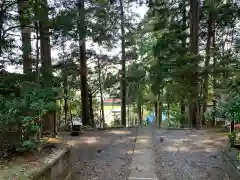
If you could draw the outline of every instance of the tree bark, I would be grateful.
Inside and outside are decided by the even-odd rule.
[[[197,62],[198,49],[199,33],[199,0],[191,0],[190,3],[190,15],[191,19],[190,34],[190,54],[193,56],[195,56]],[[200,111],[199,106],[199,88],[198,83],[199,79],[198,74],[198,64],[196,63],[191,77],[192,95],[191,103],[190,107],[191,111],[190,110],[191,114],[192,127],[195,128],[199,128]]]
[[[19,20],[21,28],[22,46],[22,51],[23,69],[23,73],[27,74],[29,78],[31,77],[32,73],[32,67],[31,48],[31,28],[28,26],[31,24],[30,19],[30,15],[28,12],[30,8],[29,2],[24,0],[18,0],[18,4]]]
[[[68,96],[67,98],[68,94],[67,87],[64,87],[64,93],[65,97],[64,98],[64,118],[65,124],[67,124],[68,116],[67,118],[68,112]],[[64,86],[66,86],[65,84]]]
[[[51,52],[50,40],[49,25],[49,21],[48,17],[49,11],[49,7],[47,1],[48,0],[43,0],[40,2],[36,2],[39,3],[38,6],[41,10],[42,11],[37,11],[37,17],[42,17],[39,20],[40,43],[41,63],[42,64],[41,71],[42,69],[43,85],[45,87],[52,87],[52,71]],[[56,130],[56,121],[55,123],[56,118],[54,117],[54,113],[51,112],[46,115],[43,121],[43,132],[54,133],[55,136]],[[41,14],[38,13],[41,12]]]
[[[154,104],[155,117],[155,121],[157,122],[155,122],[157,127],[159,126],[158,117],[158,104],[157,100]]]
[[[39,51],[39,31],[38,24],[37,22],[35,26],[36,34],[36,42],[35,46],[36,50],[36,60],[35,65],[36,79],[39,84],[40,77],[39,68],[40,57],[39,54],[40,54]]]
[[[92,124],[90,122],[89,108],[88,103],[89,103],[88,90],[87,76],[86,49],[86,44],[85,40],[86,36],[86,32],[85,15],[85,6],[84,8],[85,3],[84,0],[78,0],[79,19],[78,28],[79,32],[79,36],[80,64],[81,85],[81,93],[82,111],[82,115],[83,123],[84,125],[88,125]]]
[[[67,123],[68,117],[67,118],[68,114],[68,80],[67,82],[68,77],[67,68],[66,70],[67,66],[66,68],[67,65],[65,57],[65,39],[66,38],[62,37],[62,42],[61,42],[63,57],[62,59],[64,63],[63,72],[62,70],[63,74],[63,80],[64,96],[64,114],[65,124]]]
[[[42,74],[45,86],[52,86],[52,71],[51,52],[50,40],[49,25],[49,18],[48,20],[49,7],[47,1],[48,0],[42,0],[40,6],[42,14],[38,14],[37,16],[40,16],[39,22],[40,40],[40,47],[42,65],[41,70],[42,70]]]
[[[185,112],[185,104],[183,100],[179,102],[181,103],[180,104],[181,118],[181,128],[184,128]]]
[[[192,128],[192,120],[191,120],[193,112],[192,111],[192,106],[191,102],[189,102],[188,107],[188,128]]]
[[[121,44],[122,54],[121,63],[122,67],[121,72],[121,117],[122,125],[125,126],[126,126],[126,62],[125,45],[125,30],[124,13],[123,0],[119,0],[120,4],[120,11],[121,29]]]
[[[159,101],[158,104],[158,120],[159,128],[161,128],[162,118],[162,106],[163,106],[161,101]]]
[[[130,115],[130,104],[128,104],[127,109],[127,118],[128,116],[127,120],[128,118],[127,122],[129,123],[127,123],[129,128],[130,126],[131,128],[131,123],[130,118],[131,120]]]
[[[204,102],[203,103],[202,120],[202,125],[205,125],[206,123],[205,117],[204,115],[207,109],[208,95],[209,77],[209,64],[211,55],[210,54],[211,40],[213,35],[212,34],[213,28],[212,30],[213,19],[211,10],[209,10],[207,23],[208,25],[207,39],[206,50],[206,56],[205,63],[204,67],[205,67],[204,79],[203,92],[204,92],[203,97]]]
[[[99,83],[100,95],[100,104],[101,108],[100,119],[100,126],[103,127],[105,126],[105,119],[104,108],[103,93],[103,87],[102,87],[103,85],[101,75],[101,71],[100,60],[99,57],[97,62],[98,68],[98,79]]]
[[[169,123],[170,121],[170,104],[171,103],[167,102],[167,119]]]
[[[181,5],[180,3],[180,7],[182,14],[182,32],[186,32],[187,28],[186,21],[187,21],[186,6],[186,1],[182,1]],[[185,127],[184,126],[184,123],[183,125],[186,116],[185,113],[186,113],[185,110],[186,105],[184,101],[186,97],[186,96],[182,94],[181,97],[180,104],[181,118],[180,122],[181,120],[181,128]],[[182,45],[183,49],[182,56],[185,56],[187,51],[186,50],[186,36],[182,36]],[[184,75],[181,80],[184,81]]]
[[[138,99],[137,106],[137,111],[138,115],[139,125],[142,126],[142,109],[140,101]]]
[[[94,128],[96,128],[96,126],[94,118],[93,102],[93,100],[92,93],[89,87],[88,97],[89,95],[89,110],[90,116],[91,126]]]
[[[230,128],[230,132],[234,132],[234,120],[231,120]]]
[[[36,39],[35,47],[36,51],[35,49],[36,53],[35,51],[36,54],[35,65],[36,80],[39,84],[40,80],[40,71],[39,67],[40,59],[40,54],[39,41],[40,37],[39,32],[39,21],[37,17],[38,15],[38,10],[39,6],[37,2],[35,2],[34,6],[33,4],[33,9],[35,18],[34,25],[36,33],[36,37],[35,35]]]
[[[212,119],[212,127],[216,126],[215,125],[216,115],[216,95],[215,91],[216,87],[216,62],[217,64],[216,60],[217,62],[216,55],[216,51],[215,53],[216,49],[215,38],[216,34],[215,27],[215,22],[213,22],[213,30],[212,34],[213,34],[212,40],[213,50],[214,51],[213,56],[213,98],[212,100],[213,104]]]

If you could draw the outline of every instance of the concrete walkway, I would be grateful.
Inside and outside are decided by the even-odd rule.
[[[131,171],[129,178],[129,180],[158,180],[155,171],[155,165],[154,154],[152,146],[152,129],[150,128],[139,128],[138,136],[136,141],[135,148],[133,156],[132,163],[130,171]]]

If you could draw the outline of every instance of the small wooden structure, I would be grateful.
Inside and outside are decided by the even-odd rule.
[[[79,135],[81,131],[82,126],[82,124],[83,126],[82,121],[80,117],[75,117],[77,118],[73,118],[71,122],[71,133],[72,137],[74,135]]]

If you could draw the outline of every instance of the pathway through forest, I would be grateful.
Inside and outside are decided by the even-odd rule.
[[[220,150],[226,143],[226,136],[222,136],[211,133],[205,130],[167,130],[163,135],[159,134],[159,131],[153,131],[153,143],[155,154],[155,158],[156,172],[159,180],[223,180],[230,180],[227,174],[224,169]],[[165,139],[161,144],[160,139],[159,141],[161,135]]]
[[[87,132],[80,136],[74,137],[65,137],[69,142],[73,144],[73,173],[72,180],[130,180],[139,176],[138,180],[150,178],[155,180],[229,180],[229,178],[224,170],[221,156],[219,151],[221,147],[226,141],[226,137],[217,136],[217,138],[203,130],[158,130],[150,128],[141,128],[137,129],[134,128],[130,129],[109,130],[103,131]],[[163,136],[163,142],[160,141]]]
[[[72,169],[72,180],[125,180],[129,175],[129,167],[131,163],[133,151],[136,139],[137,133],[137,128],[125,129],[107,130],[89,131],[79,136],[72,137],[70,136],[64,136],[64,140],[65,139],[73,145],[72,154],[72,160],[73,164]]]

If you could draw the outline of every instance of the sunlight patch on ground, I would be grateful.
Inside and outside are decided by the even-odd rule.
[[[112,130],[107,133],[117,134],[119,135],[122,134],[130,134],[132,132],[128,131],[114,130]]]
[[[180,147],[168,146],[169,147],[165,147],[164,150],[170,152],[179,152],[181,150],[182,151],[186,151],[187,153],[188,149],[189,148],[184,147]]]
[[[94,144],[100,141],[98,139],[94,137],[89,137],[91,138],[87,138],[87,140],[85,142],[88,144]]]
[[[69,139],[65,139],[65,142],[68,144],[73,146],[77,144],[95,144],[100,142],[100,137],[98,136],[94,137],[77,137],[79,138],[75,137],[69,137]]]
[[[57,137],[55,138],[48,138],[47,142],[52,143],[59,143],[63,141],[61,138]]]
[[[213,149],[215,148],[208,147],[206,149],[205,147],[205,152],[209,152],[210,153],[216,150]]]
[[[150,141],[146,139],[139,139],[138,142],[143,143],[148,143]]]
[[[138,149],[134,150],[134,154],[144,154],[145,151],[141,150],[136,150]],[[130,151],[129,153],[131,153]]]
[[[152,137],[146,136],[138,136],[138,139],[152,139]]]
[[[76,140],[72,139],[71,141],[76,143],[77,144],[94,144],[99,142],[99,137],[86,137],[83,139]]]
[[[164,151],[171,152],[208,152],[210,153],[215,151],[214,147],[206,147],[202,146],[190,147],[183,146],[179,147],[170,146],[163,148]]]
[[[192,137],[196,137],[200,135],[195,134],[192,134],[188,136]]]
[[[134,152],[132,150],[128,150],[127,153],[128,154],[132,154]]]
[[[213,147],[200,147],[202,146],[194,147],[182,147],[184,146],[180,147],[173,147],[169,146],[163,149],[166,151],[171,152],[210,152],[208,153],[215,151]]]
[[[126,141],[125,139],[118,139],[120,140],[116,140],[112,145],[116,145],[122,143]]]
[[[187,138],[181,138],[179,139],[174,139],[171,141],[176,142],[182,142],[190,140]]]
[[[76,141],[71,140],[67,142],[69,143],[68,144],[72,146],[74,146],[76,143],[77,145]]]
[[[215,142],[216,145],[221,145],[223,143],[221,142]]]
[[[213,140],[203,140],[202,143],[213,143]]]

